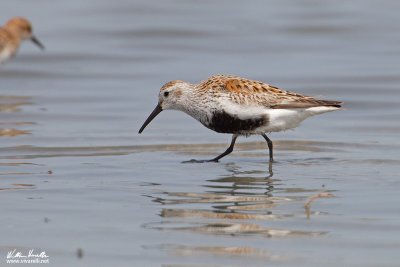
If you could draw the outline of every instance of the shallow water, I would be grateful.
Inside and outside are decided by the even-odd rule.
[[[399,154],[400,43],[398,10],[400,3],[393,1],[251,1],[91,1],[44,2],[40,5],[19,1],[7,2],[0,11],[1,22],[15,14],[27,16],[34,22],[34,31],[48,49],[43,53],[30,43],[24,43],[16,59],[0,68],[0,187],[2,215],[0,219],[0,266],[4,265],[7,252],[15,248],[23,252],[33,248],[46,251],[53,266],[263,266],[267,264],[285,266],[398,266],[400,262]],[[164,112],[138,136],[137,131],[156,104],[158,88],[168,80],[179,79],[196,82],[216,73],[235,74],[264,81],[297,92],[345,102],[345,110],[309,119],[297,130],[273,134],[276,162],[269,167],[267,146],[261,137],[239,138],[234,153],[217,163],[197,164],[181,164],[185,160],[211,158],[222,152],[230,142],[230,136],[211,132],[190,117],[178,112]]]

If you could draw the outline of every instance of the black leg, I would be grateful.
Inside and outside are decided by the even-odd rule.
[[[208,160],[208,162],[218,162],[218,160],[231,153],[233,150],[235,142],[238,136],[239,135],[235,134],[232,136],[232,140],[230,145],[225,152],[224,152],[220,155],[214,158],[215,159]]]
[[[269,150],[270,162],[273,162],[273,144],[271,140],[270,140],[266,134],[262,134],[262,135],[266,141],[267,141]]]
[[[184,163],[196,163],[213,162],[218,162],[218,160],[225,156],[229,154],[233,151],[234,145],[236,140],[239,135],[235,134],[232,136],[232,140],[230,145],[225,152],[224,152],[220,155],[210,160],[197,160],[193,159],[188,161],[181,162]]]

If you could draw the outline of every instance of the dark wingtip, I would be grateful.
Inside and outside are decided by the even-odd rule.
[[[327,106],[335,107],[337,108],[341,108],[343,103],[344,102],[334,101],[327,101],[332,103],[327,103]]]
[[[341,108],[343,103],[339,101],[321,100],[310,100],[312,101],[304,102],[294,102],[290,103],[278,104],[271,106],[272,109],[283,109],[302,108],[307,108],[323,106],[328,107],[332,107]]]

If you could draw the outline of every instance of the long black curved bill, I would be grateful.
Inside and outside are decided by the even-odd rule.
[[[159,103],[156,107],[146,120],[142,126],[139,131],[139,134],[142,133],[142,132],[147,125],[162,111],[161,105],[160,107]]]
[[[41,50],[44,50],[45,48],[43,44],[34,36],[33,35],[30,39],[33,43],[37,45]]]

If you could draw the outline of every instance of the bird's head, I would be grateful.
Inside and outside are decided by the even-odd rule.
[[[33,31],[31,23],[26,19],[21,17],[15,17],[11,19],[6,23],[5,28],[17,35],[21,40],[25,40],[29,39],[34,43],[41,49],[43,50],[44,49],[44,45],[33,35]]]
[[[158,97],[158,103],[156,107],[153,111],[149,116],[140,129],[139,132],[140,134],[144,129],[161,111],[169,109],[179,109],[179,107],[182,102],[182,97],[190,86],[190,84],[180,80],[173,80],[163,85],[160,90]]]

